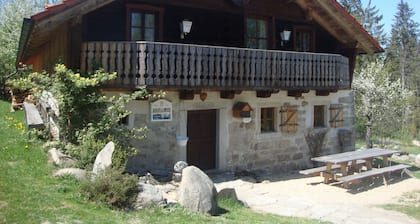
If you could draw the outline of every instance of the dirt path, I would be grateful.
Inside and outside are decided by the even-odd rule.
[[[395,203],[402,194],[420,189],[420,180],[415,178],[397,179],[387,186],[379,182],[374,186],[367,186],[349,191],[341,187],[322,184],[322,178],[318,177],[301,178],[301,176],[292,176],[287,179],[275,181],[276,177],[268,177],[269,180],[261,183],[254,183],[240,179],[223,181],[216,178],[216,188],[219,190],[223,188],[235,188],[240,200],[244,201],[248,206],[255,210],[286,216],[294,216],[311,218],[324,220],[342,224],[378,223],[385,224],[420,224],[420,222],[401,213],[382,209],[379,205],[391,203]]]

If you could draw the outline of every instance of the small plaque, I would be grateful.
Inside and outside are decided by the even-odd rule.
[[[168,121],[172,121],[172,104],[170,101],[163,99],[161,99],[151,103],[151,121],[153,122]]]

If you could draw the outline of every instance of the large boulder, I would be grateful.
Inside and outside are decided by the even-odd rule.
[[[179,189],[179,203],[184,207],[194,212],[207,213],[214,215],[217,213],[217,192],[214,184],[208,176],[198,168],[194,166],[190,166],[183,169],[182,174],[182,180]]]
[[[112,142],[108,142],[105,147],[100,151],[96,157],[93,167],[93,171],[92,171],[95,176],[99,172],[112,165],[112,155],[114,151],[115,147],[114,143]]]
[[[61,169],[57,171],[52,175],[56,177],[68,176],[72,176],[77,179],[80,180],[86,179],[86,171],[82,169],[74,168],[64,168],[66,169]]]
[[[233,188],[224,188],[220,190],[217,195],[217,198],[228,198],[232,199],[236,201],[238,201],[238,196],[237,198],[236,190]]]
[[[166,202],[160,189],[153,185],[140,182],[138,185],[138,188],[139,192],[137,196],[136,201],[133,208],[140,209],[156,204],[165,204]]]

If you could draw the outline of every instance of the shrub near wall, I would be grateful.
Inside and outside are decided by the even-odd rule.
[[[78,165],[83,168],[93,164],[96,155],[108,141],[113,141],[117,147],[114,158],[115,166],[121,167],[125,166],[127,155],[135,152],[135,148],[131,146],[130,141],[133,137],[140,138],[144,137],[145,128],[129,129],[119,121],[123,118],[129,115],[129,111],[125,110],[125,105],[133,99],[145,97],[149,94],[143,89],[128,95],[121,95],[118,97],[105,97],[100,90],[100,86],[116,77],[115,73],[109,74],[99,70],[92,74],[83,74],[75,73],[68,69],[63,65],[58,64],[55,68],[54,74],[38,73],[32,73],[25,77],[9,81],[8,84],[14,86],[14,88],[25,90],[30,89],[38,96],[44,91],[50,91],[56,100],[58,105],[59,115],[57,119],[60,132],[60,139],[68,153],[78,161]]]

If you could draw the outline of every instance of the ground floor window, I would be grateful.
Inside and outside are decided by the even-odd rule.
[[[262,133],[269,132],[274,132],[275,130],[275,108],[269,107],[271,108],[261,108],[261,131]]]
[[[325,105],[315,105],[314,108],[314,122],[313,126],[316,127],[325,127]]]

